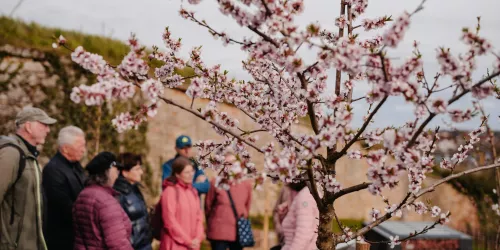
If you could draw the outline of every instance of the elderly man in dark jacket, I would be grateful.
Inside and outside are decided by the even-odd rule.
[[[86,177],[83,169],[79,162],[84,156],[86,149],[85,134],[80,128],[73,126],[69,126],[60,130],[58,137],[58,151],[44,168],[43,173],[43,185],[47,198],[47,204],[48,221],[45,234],[47,242],[48,249],[55,250],[64,250],[73,249],[74,239],[72,221],[72,207],[77,198],[79,193],[83,190]]]

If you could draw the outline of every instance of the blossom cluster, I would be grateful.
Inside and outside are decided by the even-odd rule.
[[[482,126],[481,127],[469,133],[469,139],[470,140],[466,141],[465,145],[460,145],[458,149],[458,152],[454,153],[451,159],[446,158],[441,161],[440,166],[441,168],[449,170],[453,169],[459,164],[463,162],[468,156],[468,154],[474,147],[473,145],[480,141],[479,137],[482,134],[486,131],[486,127]]]

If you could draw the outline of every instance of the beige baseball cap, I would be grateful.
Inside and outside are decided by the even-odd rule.
[[[17,126],[18,125],[31,121],[37,121],[41,123],[49,125],[57,122],[57,120],[48,116],[44,111],[38,108],[32,107],[25,107],[17,114],[15,122]]]

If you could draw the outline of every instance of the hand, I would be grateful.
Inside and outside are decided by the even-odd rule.
[[[200,175],[196,178],[195,182],[205,182],[207,179],[208,178],[204,175]]]
[[[193,241],[192,239],[191,245],[191,249],[199,249],[200,245],[200,241],[198,239],[194,239]]]

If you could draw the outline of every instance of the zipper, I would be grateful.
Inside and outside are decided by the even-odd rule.
[[[36,200],[37,218],[38,222],[37,225],[41,243],[44,250],[47,250],[47,248],[43,233],[42,224],[42,210],[41,205],[42,203],[40,195],[41,194],[40,185],[41,185],[40,180],[40,174],[41,170],[38,164],[37,160],[34,160],[35,166],[36,167],[35,172],[35,196]]]

